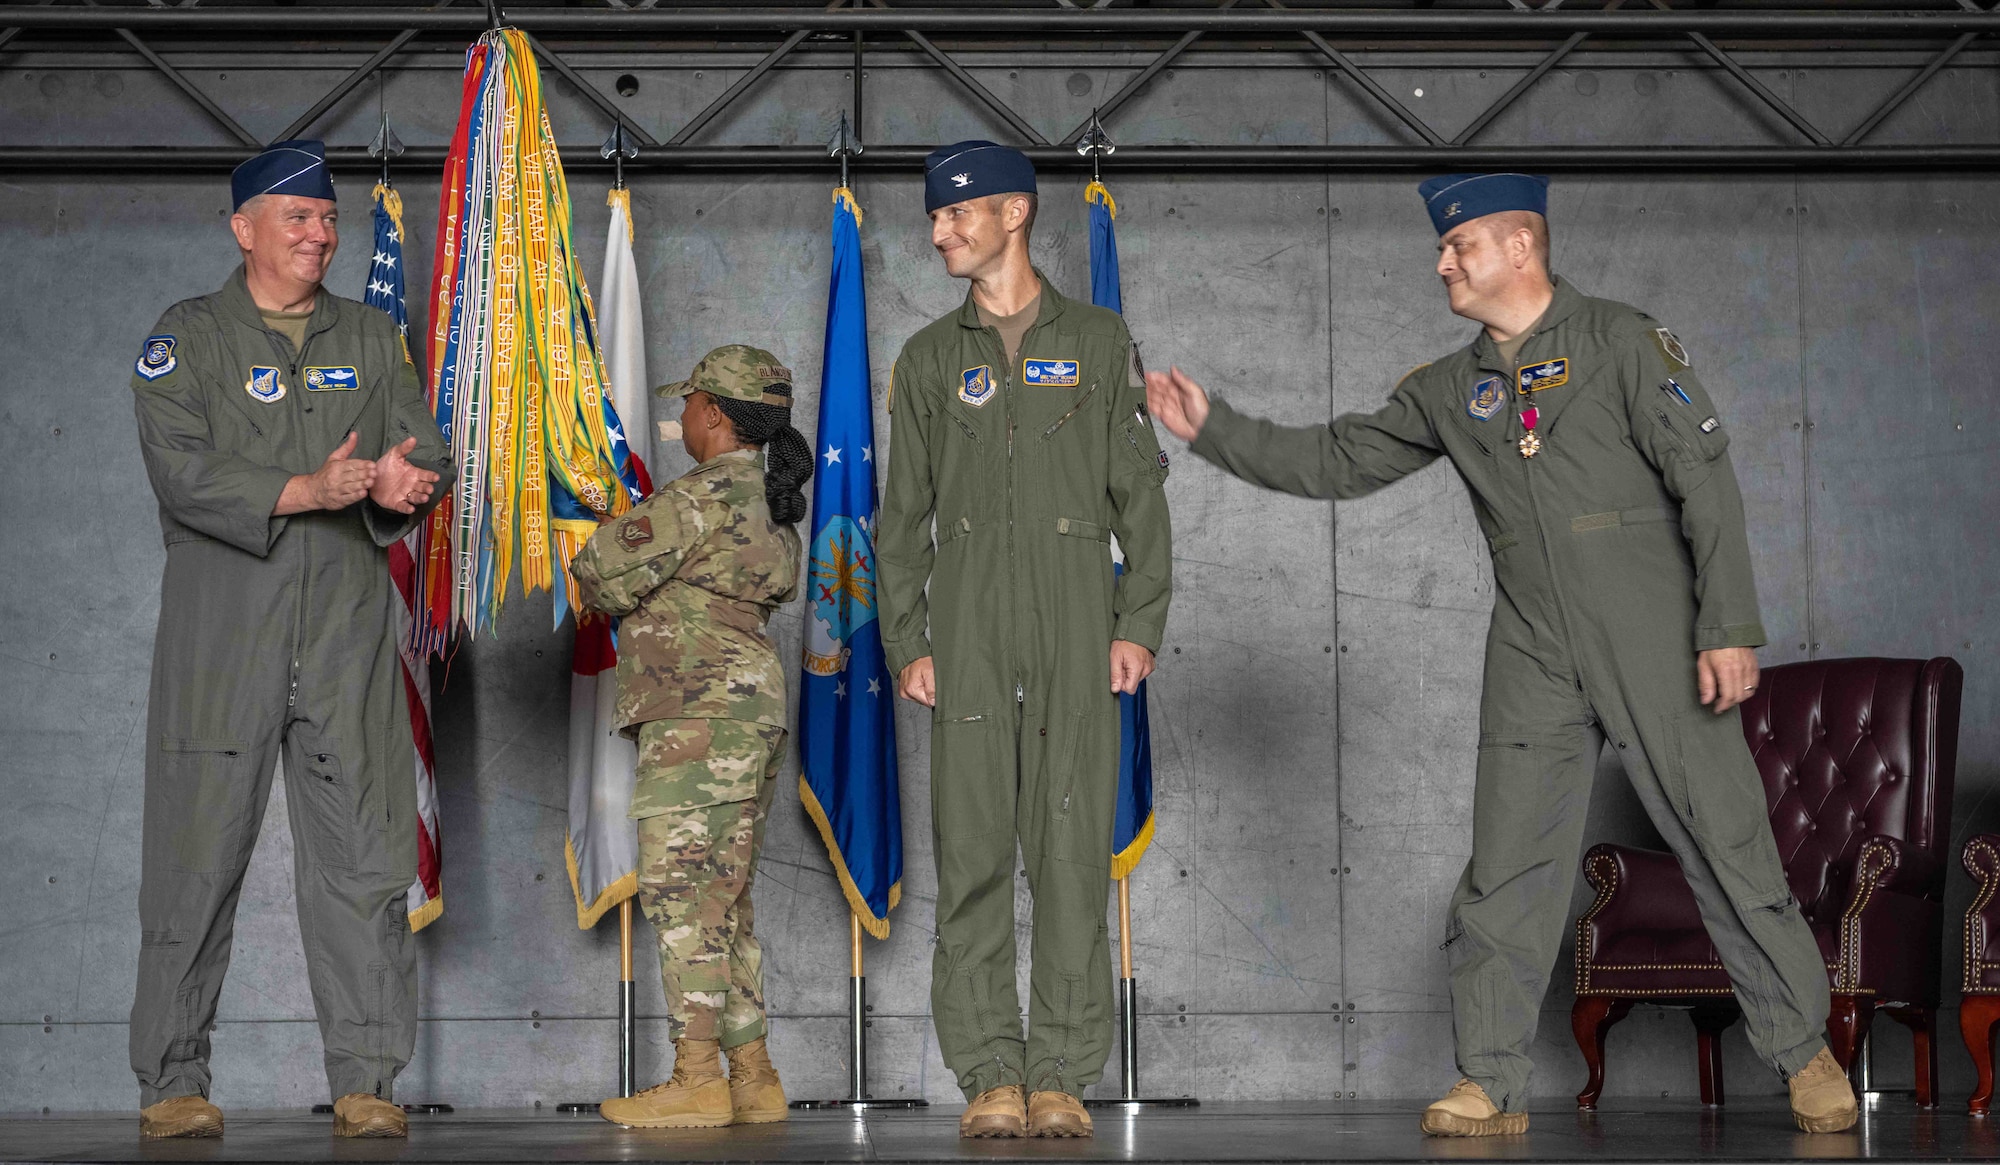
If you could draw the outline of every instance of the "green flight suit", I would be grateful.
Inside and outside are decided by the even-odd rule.
[[[1078,1093],[1099,1078],[1112,1038],[1112,988],[1106,919],[1120,727],[1109,677],[1109,643],[1122,638],[1157,652],[1171,596],[1171,528],[1163,489],[1168,467],[1133,379],[1130,335],[1116,313],[1062,297],[1043,279],[1040,314],[1010,367],[996,330],[981,326],[972,300],[911,338],[893,368],[889,475],[876,539],[884,644],[892,673],[934,655],[937,685],[931,742],[934,840],[938,882],[932,1004],[941,1052],[968,1098],[1003,1083]],[[1017,836],[1034,909],[1029,1035],[1023,1042],[1015,979],[1014,879]],[[1125,578],[1115,586],[1108,540],[1115,534],[1125,557]]]
[[[240,269],[221,291],[168,308],[140,356],[133,382],[141,451],[159,506],[167,554],[149,697],[140,909],[142,941],[129,1051],[144,1103],[210,1091],[209,1036],[231,950],[236,906],[282,748],[301,931],[332,1097],[365,1091],[386,1096],[414,1047],[417,985],[405,900],[416,873],[416,809],[412,736],[396,644],[395,601],[385,550],[417,521],[363,501],[342,511],[271,516],[290,477],[315,471],[354,429],[359,457],[372,457],[414,435],[412,461],[443,473],[434,500],[451,484],[447,453],[391,319],[377,309],[321,291],[302,351],[263,323]]]
[[[1482,328],[1473,344],[1407,376],[1382,410],[1311,428],[1284,428],[1242,416],[1217,400],[1192,451],[1249,482],[1309,497],[1357,498],[1447,456],[1467,484],[1492,556],[1497,596],[1486,650],[1471,857],[1453,897],[1448,943],[1458,1068],[1507,1112],[1525,1107],[1535,1024],[1565,926],[1596,762],[1608,736],[1648,814],[1680,862],[1745,1013],[1752,1047],[1787,1077],[1821,1048],[1830,992],[1820,953],[1784,880],[1760,783],[1735,710],[1718,716],[1697,703],[1697,652],[1764,644],[1739,490],[1726,450],[1729,438],[1679,343],[1656,321],[1625,305],[1588,298],[1558,279],[1551,308],[1509,367]],[[1523,407],[1537,408],[1538,454],[1522,456]]]

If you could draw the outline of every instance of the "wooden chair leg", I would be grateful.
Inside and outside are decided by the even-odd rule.
[[[1977,1116],[1987,1115],[1992,1095],[1994,1074],[1993,1035],[1995,1025],[2000,1023],[2000,995],[1967,995],[1962,998],[1959,1015],[1962,1037],[1973,1060],[1977,1075],[1977,1085],[1968,1102],[1968,1113]]]
[[[1832,995],[1828,1024],[1829,1049],[1843,1070],[1852,1074],[1857,1055],[1867,1035],[1873,1017],[1874,1005],[1872,998],[1836,993]]]
[[[1720,1037],[1724,1031],[1741,1017],[1741,1010],[1733,1001],[1698,1004],[1690,1014],[1697,1033],[1698,1063],[1701,1099],[1704,1104],[1722,1106],[1725,1102],[1723,1062]]]
[[[1586,1062],[1588,1077],[1586,1086],[1576,1097],[1579,1110],[1594,1110],[1604,1085],[1606,1036],[1610,1027],[1627,1016],[1633,1007],[1633,1001],[1604,996],[1588,995],[1579,997],[1573,1007],[1572,1016],[1573,1033]]]
[[[1891,1017],[1912,1031],[1914,1043],[1915,1087],[1917,1104],[1920,1109],[1935,1109],[1938,1104],[1938,1066],[1936,1032],[1936,1012],[1934,1008],[1900,1007],[1887,1009]]]

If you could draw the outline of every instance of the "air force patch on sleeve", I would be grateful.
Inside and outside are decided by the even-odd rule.
[[[174,351],[178,339],[170,334],[153,335],[147,339],[135,367],[136,374],[147,381],[156,380],[174,371],[177,366],[177,358]]]
[[[303,373],[304,387],[309,391],[324,391],[355,390],[359,384],[357,369],[352,366],[308,366]]]
[[[1028,359],[1024,361],[1023,374],[1024,382],[1031,385],[1055,387],[1077,387],[1080,382],[1080,365],[1077,361]]]
[[[1525,394],[1561,386],[1567,383],[1569,372],[1567,358],[1557,358],[1546,362],[1520,368],[1518,374],[1520,391]]]
[[[962,371],[962,385],[958,395],[962,401],[974,407],[981,407],[991,399],[994,389],[990,366],[983,365]]]
[[[1472,394],[1466,405],[1466,412],[1472,418],[1483,422],[1491,419],[1504,408],[1506,400],[1503,381],[1499,376],[1482,379],[1473,386]]]
[[[277,367],[253,366],[244,387],[249,396],[263,403],[275,403],[285,397],[287,388],[280,378],[280,371]]]
[[[1654,328],[1653,337],[1654,341],[1668,365],[1670,371],[1677,372],[1691,367],[1691,359],[1685,347],[1667,327]]]

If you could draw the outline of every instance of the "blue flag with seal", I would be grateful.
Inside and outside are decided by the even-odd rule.
[[[1140,861],[1154,835],[1153,780],[1146,683],[1142,681],[1136,694],[1119,695],[1121,741],[1111,877],[1118,879],[1128,876]],[[1092,303],[1122,314],[1122,300],[1115,228],[1116,204],[1107,188],[1095,180],[1086,187],[1085,196],[1088,210]],[[1122,576],[1122,563],[1114,569]]]
[[[865,930],[880,940],[889,934],[888,914],[900,901],[902,838],[893,713],[894,689],[881,639],[876,595],[873,532],[877,516],[872,400],[859,226],[862,213],[850,189],[834,191],[833,249],[816,443],[819,462],[814,482],[799,715],[801,801],[820,832],[849,905]]]

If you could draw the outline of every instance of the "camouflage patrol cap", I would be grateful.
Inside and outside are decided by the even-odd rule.
[[[740,344],[731,344],[714,349],[701,359],[686,380],[658,387],[657,394],[667,397],[683,396],[702,390],[718,397],[757,402],[784,408],[792,408],[793,400],[791,390],[792,372],[768,351]]]

